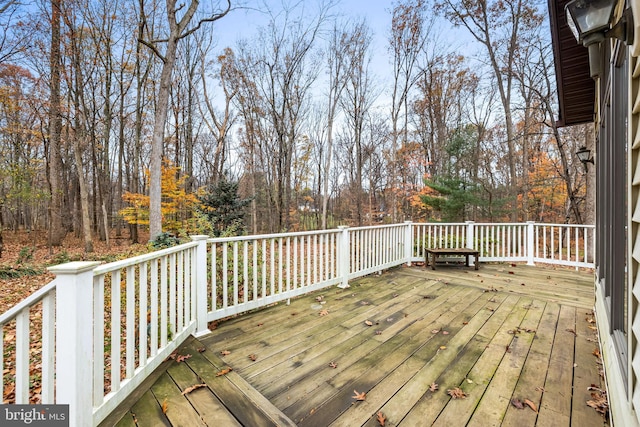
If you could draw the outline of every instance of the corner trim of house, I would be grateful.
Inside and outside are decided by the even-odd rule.
[[[609,415],[611,427],[640,427],[637,415],[626,392],[628,385],[622,380],[623,376],[619,360],[616,353],[612,336],[608,333],[610,324],[606,315],[597,317],[598,333],[605,375],[605,379],[609,403]],[[604,300],[602,297],[602,288],[596,284],[596,290],[595,313],[607,313]]]

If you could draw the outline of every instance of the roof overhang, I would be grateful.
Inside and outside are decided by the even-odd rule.
[[[595,100],[595,81],[589,76],[589,64],[588,49],[577,42],[567,24],[564,7],[571,0],[548,0],[553,51],[554,55],[559,107],[559,114],[557,122],[558,127],[594,122]]]

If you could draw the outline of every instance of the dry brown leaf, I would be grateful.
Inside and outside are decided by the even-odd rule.
[[[382,333],[382,331],[380,330],[376,330],[375,333],[377,335],[381,335]]]
[[[257,359],[257,355],[255,354],[251,354],[247,357],[252,361],[256,361]]]
[[[354,396],[352,396],[352,398],[358,401],[364,401],[366,398],[366,392],[359,393],[358,391],[354,390]]]
[[[191,358],[192,357],[191,354],[188,354],[184,355],[177,355],[175,359],[177,363],[179,363]]]
[[[595,409],[599,413],[605,416],[607,415],[609,406],[608,404],[608,400],[606,396],[606,392],[600,393],[591,393],[592,400],[586,401],[587,405]]]
[[[372,326],[373,324],[374,323],[369,320],[366,320],[364,323],[368,326]]]
[[[445,335],[449,335],[449,332],[447,331],[442,331],[442,334]]]
[[[429,387],[429,391],[433,393],[439,389],[439,385],[437,383],[433,382]]]
[[[323,296],[318,296],[314,299],[318,302],[321,302],[323,300]]]
[[[456,387],[456,388],[448,390],[447,393],[454,399],[462,399],[466,397],[467,395],[465,392],[458,387]]]
[[[204,353],[202,352],[206,351],[206,347],[200,347],[196,350],[200,353]]]
[[[512,400],[511,398],[511,404],[518,409],[524,409],[524,405],[522,401],[519,401],[521,400],[517,398],[513,398]]]
[[[164,413],[165,415],[168,409],[168,402],[166,397],[162,402],[161,407],[163,415]]]
[[[434,329],[430,331],[432,332],[430,333],[434,334],[438,334],[440,331],[440,329]]]
[[[523,403],[527,405],[529,407],[536,413],[538,413],[538,409],[535,403],[528,399],[524,399]]]
[[[320,317],[321,316],[325,316],[329,314],[328,310],[326,309],[324,309],[319,312]]]
[[[329,363],[329,367],[334,368],[334,369],[338,367],[338,366],[336,362],[333,361]]]
[[[575,335],[576,337],[577,335],[577,334],[575,330],[573,329],[566,329],[566,331]]]
[[[439,349],[441,350],[445,350],[447,347],[443,345],[444,346],[440,346]]]
[[[385,426],[386,418],[386,416],[380,411],[378,412],[377,413],[377,420],[380,426]]]
[[[224,350],[219,353],[223,356],[231,355],[230,354],[232,353],[228,350]]]
[[[186,388],[182,393],[183,396],[195,390],[203,387],[207,387],[207,384],[203,383],[201,384],[196,384]]]
[[[232,371],[232,369],[231,367],[227,367],[216,373],[216,376],[222,376],[227,374]]]
[[[602,357],[601,356],[600,352],[598,348],[595,348],[592,353],[592,354],[598,358]]]

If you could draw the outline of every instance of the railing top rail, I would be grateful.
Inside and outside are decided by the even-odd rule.
[[[55,289],[56,285],[56,278],[48,284],[38,290],[5,312],[0,316],[0,326],[2,326],[10,321],[21,311],[25,308],[29,307],[34,305],[43,299],[51,290]]]
[[[294,237],[313,235],[328,234],[335,234],[340,233],[341,230],[337,229],[328,229],[326,230],[319,230],[300,232],[277,233],[269,234],[252,235],[244,236],[223,237],[211,238],[207,239],[207,243],[218,243],[233,242],[249,240],[255,240],[279,238]]]
[[[417,222],[411,224],[420,226],[424,225],[431,226],[433,225],[450,226],[467,226],[467,222]]]
[[[595,225],[591,224],[575,224],[545,223],[534,223],[534,226],[539,227],[550,227],[548,226],[559,227],[580,228],[595,228]]]
[[[358,231],[370,229],[392,228],[397,228],[406,226],[406,223],[397,223],[395,224],[391,224],[375,225],[369,226],[349,227],[348,230],[351,231]],[[417,223],[411,223],[414,225]]]
[[[188,242],[186,243],[172,247],[140,255],[134,257],[105,264],[98,266],[94,271],[94,275],[99,275],[109,273],[109,272],[132,266],[178,252],[197,246],[198,242]]]

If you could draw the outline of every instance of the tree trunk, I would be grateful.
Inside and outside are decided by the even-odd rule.
[[[61,0],[51,0],[52,14],[50,67],[51,73],[49,124],[49,180],[51,195],[49,210],[49,246],[60,246],[66,233],[63,223],[63,207],[64,193],[62,175],[61,146],[61,134],[62,126],[60,92],[61,61],[60,38],[61,14]]]

